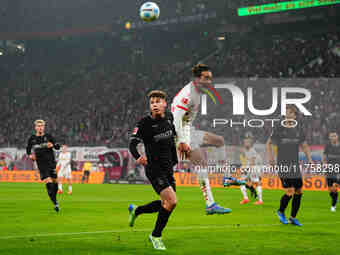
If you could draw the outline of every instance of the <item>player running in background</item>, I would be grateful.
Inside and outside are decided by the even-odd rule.
[[[327,172],[326,179],[330,196],[331,196],[331,211],[334,212],[336,211],[336,206],[338,199],[338,189],[340,186],[339,170],[340,164],[340,146],[338,133],[335,131],[329,131],[329,142],[325,146],[322,159],[323,163],[327,165]]]
[[[158,212],[158,216],[155,227],[149,238],[155,249],[162,250],[166,250],[161,238],[163,229],[164,229],[172,212],[176,206],[177,202],[176,193],[176,184],[173,175],[173,167],[178,163],[175,142],[176,131],[173,122],[173,115],[165,111],[167,106],[166,99],[166,94],[162,91],[155,90],[149,93],[149,104],[151,113],[140,120],[133,132],[130,141],[129,150],[138,163],[144,165],[146,175],[156,193],[160,196],[161,200],[156,200],[141,206],[130,205],[129,210],[130,214],[129,219],[129,225],[132,227],[137,216],[146,213],[154,213]],[[140,154],[137,149],[138,144],[144,142],[145,152],[146,156]]]
[[[177,148],[181,158],[189,159],[192,163],[200,169],[199,174],[198,172],[200,187],[203,193],[204,198],[206,202],[206,212],[208,215],[213,214],[223,214],[231,212],[231,209],[222,207],[215,203],[211,189],[207,170],[207,162],[204,158],[200,147],[203,145],[210,145],[215,146],[216,149],[208,156],[208,159],[213,161],[221,166],[223,166],[227,156],[223,137],[205,131],[197,130],[192,126],[199,110],[201,94],[210,86],[212,85],[212,73],[209,67],[203,64],[198,64],[192,68],[194,80],[185,86],[174,98],[171,106],[171,110],[174,116],[174,122],[177,134]]]
[[[250,201],[247,195],[247,188],[249,188],[253,196],[258,199],[254,204],[259,205],[263,204],[262,195],[261,174],[260,172],[261,168],[260,168],[263,163],[261,156],[257,153],[253,146],[253,137],[251,133],[246,133],[243,140],[243,146],[241,150],[241,159],[242,165],[243,179],[248,182],[244,185],[240,185],[240,189],[243,195],[243,199],[239,204],[246,204],[250,202]]]
[[[89,182],[90,172],[91,174],[92,168],[92,163],[90,161],[86,161],[83,165],[83,170],[82,183],[86,182],[87,183]]]
[[[295,218],[299,210],[302,196],[303,178],[302,180],[301,170],[299,166],[299,147],[301,144],[303,152],[304,152],[310,164],[313,164],[309,147],[306,141],[304,131],[300,122],[296,127],[294,121],[297,117],[297,109],[292,105],[287,105],[285,120],[286,126],[279,126],[274,128],[270,137],[267,141],[266,147],[269,164],[273,166],[275,165],[273,150],[272,145],[273,143],[277,145],[277,167],[280,169],[279,174],[285,193],[280,200],[280,207],[277,214],[282,224],[286,224],[290,223],[294,225],[301,226],[303,225]],[[284,213],[289,203],[289,202],[293,197],[291,215],[288,222]]]
[[[59,213],[59,205],[56,198],[58,189],[56,167],[56,162],[54,153],[53,148],[58,150],[60,149],[60,145],[56,143],[54,138],[50,135],[45,133],[45,120],[37,120],[34,122],[35,126],[35,134],[29,138],[26,150],[27,154],[31,160],[36,161],[40,174],[40,178],[46,185],[47,192],[52,202],[53,202],[55,211]]]
[[[68,185],[68,194],[72,195],[72,181],[71,162],[71,152],[68,151],[68,149],[67,145],[62,145],[61,152],[60,152],[57,166],[58,172],[58,178],[59,182],[58,189],[58,194],[59,194],[63,193],[62,184],[63,181],[67,181]]]

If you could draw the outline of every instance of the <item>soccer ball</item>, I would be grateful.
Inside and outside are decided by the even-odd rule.
[[[140,8],[140,16],[144,21],[149,22],[153,21],[159,18],[160,12],[160,10],[157,4],[152,2],[145,2]]]

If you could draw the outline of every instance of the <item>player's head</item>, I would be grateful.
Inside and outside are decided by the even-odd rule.
[[[286,116],[285,114],[286,119],[294,119],[294,121],[297,117],[297,108],[293,105],[287,105],[286,108]]]
[[[248,149],[252,147],[253,143],[253,135],[249,132],[248,132],[244,135],[243,140],[243,146]]]
[[[35,130],[38,135],[42,135],[44,134],[45,126],[45,121],[41,119],[36,120],[34,121],[35,129]]]
[[[62,148],[62,152],[65,152],[63,153],[67,152],[68,146],[65,144],[63,144],[61,150]]]
[[[338,134],[336,130],[331,130],[330,132],[329,130],[328,137],[329,139],[332,144],[337,144],[339,142],[339,138]]]
[[[150,110],[152,114],[153,117],[163,117],[167,106],[166,99],[166,93],[160,90],[153,90],[148,94]]]
[[[200,87],[207,87],[212,84],[212,80],[213,78],[212,73],[210,67],[204,64],[196,64],[192,69],[193,75],[195,80],[199,86]]]

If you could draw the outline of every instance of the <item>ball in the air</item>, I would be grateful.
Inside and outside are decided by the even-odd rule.
[[[159,6],[156,3],[152,2],[145,2],[140,8],[140,15],[141,19],[147,22],[150,22],[155,20],[159,18],[160,12]]]

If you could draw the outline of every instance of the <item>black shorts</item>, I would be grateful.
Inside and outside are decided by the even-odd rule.
[[[279,172],[279,176],[283,187],[286,188],[292,188],[299,189],[303,187],[303,179],[302,177],[300,168],[298,163],[294,162],[279,162],[278,165],[280,170]]]
[[[335,176],[327,176],[326,179],[328,187],[332,187],[334,183],[336,183],[340,185],[340,179],[339,179]]]
[[[84,172],[84,176],[89,176],[90,175],[90,171],[86,170]]]
[[[303,187],[303,181],[302,177],[294,178],[284,178],[280,177],[282,184],[283,187],[286,188],[290,188],[294,187],[295,189],[299,189]]]
[[[49,177],[55,179],[57,179],[57,173],[55,168],[46,168],[48,167],[39,169],[40,175],[40,179],[43,180]]]
[[[146,175],[156,193],[160,195],[161,191],[171,186],[174,190],[176,193],[176,184],[175,180],[173,176],[173,172],[171,171],[168,172],[170,173],[155,173],[151,171],[146,171]]]

